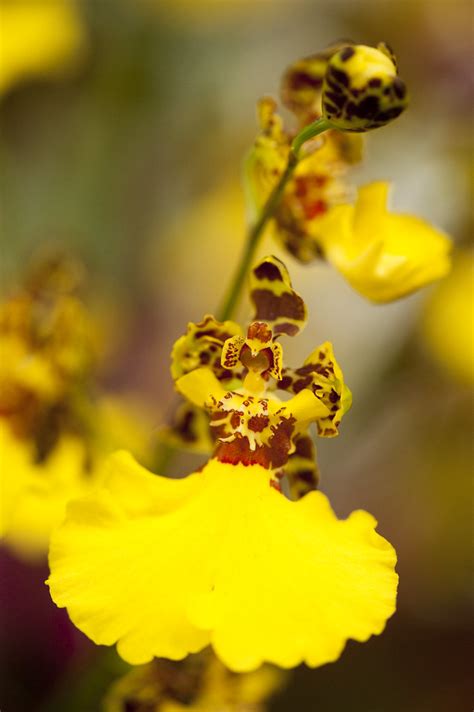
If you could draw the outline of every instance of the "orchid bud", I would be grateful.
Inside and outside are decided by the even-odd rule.
[[[408,103],[406,87],[403,81],[397,76],[397,70],[393,55],[386,45],[380,44],[377,48],[361,45],[346,46],[338,51],[330,58],[324,80],[322,101],[323,115],[332,127],[346,131],[362,132],[382,126],[399,116],[404,110]]]

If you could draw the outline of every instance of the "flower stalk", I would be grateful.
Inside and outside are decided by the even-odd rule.
[[[300,152],[304,143],[331,128],[330,123],[324,118],[320,118],[304,128],[293,140],[286,167],[277,184],[272,191],[263,207],[259,218],[250,229],[245,248],[222,307],[218,310],[217,317],[220,321],[224,321],[232,317],[238,304],[246,276],[250,268],[264,230],[279,204],[285,188],[301,158]]]

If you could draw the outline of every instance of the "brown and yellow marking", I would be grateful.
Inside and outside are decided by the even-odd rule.
[[[351,402],[351,394],[344,382],[342,372],[335,358],[331,342],[325,342],[320,346],[308,357],[300,368],[295,369],[285,368],[282,372],[282,377],[278,384],[278,388],[296,394],[306,388],[311,390],[328,408],[330,412],[328,416],[318,419],[317,424],[318,434],[323,437],[333,437],[337,435],[341,419],[345,412],[349,409]]]
[[[282,349],[280,344],[273,342],[272,332],[267,323],[261,322],[252,322],[248,328],[247,337],[236,336],[229,339],[223,345],[221,361],[222,366],[227,369],[234,369],[240,363],[246,370],[260,374],[266,379],[270,376],[277,380],[281,378],[282,356]]]
[[[255,319],[266,322],[272,329],[274,337],[283,334],[293,336],[303,329],[307,320],[307,313],[305,304],[302,298],[293,290],[288,272],[284,264],[274,256],[269,256],[260,262],[252,271],[250,279],[250,296],[256,310]]]
[[[171,356],[172,360],[171,371],[174,380],[191,371],[203,366],[211,368],[219,380],[225,380],[237,376],[233,371],[238,365],[238,360],[232,360],[229,353],[228,365],[222,360],[222,349],[225,342],[233,340],[232,343],[236,345],[243,337],[239,325],[232,321],[219,322],[211,315],[206,315],[201,322],[196,323],[190,322],[187,328],[187,332],[175,342]]]
[[[397,76],[393,55],[386,44],[381,44],[377,49],[360,45],[345,47],[334,54],[329,60],[323,86],[322,104],[324,116],[336,127],[345,131],[364,131],[382,126],[397,117],[404,111],[408,103],[406,87],[402,80]]]
[[[259,464],[268,469],[281,469],[286,463],[290,454],[294,449],[293,439],[296,434],[296,420],[287,406],[283,403],[265,398],[232,392],[228,392],[220,401],[211,397],[208,407],[211,417],[210,424],[214,437],[218,442],[215,452],[215,457],[224,462],[234,464],[241,463],[245,465]]]

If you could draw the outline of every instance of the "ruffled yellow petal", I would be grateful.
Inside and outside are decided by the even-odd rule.
[[[124,659],[134,664],[147,662],[154,656],[178,659],[211,643],[222,661],[233,671],[249,671],[268,661],[287,668],[304,662],[314,667],[339,658],[348,637],[361,641],[381,632],[395,608],[397,577],[394,571],[395,550],[374,531],[376,522],[367,512],[354,512],[347,520],[338,522],[325,496],[316,491],[293,503],[270,486],[270,472],[258,466],[233,466],[212,460],[201,472],[176,482],[149,474],[118,454],[110,467],[110,477],[99,491],[70,505],[65,523],[53,535],[50,557],[51,573],[49,584],[53,598],[59,607],[67,607],[74,623],[97,643],[110,645],[118,641],[118,650]]]
[[[318,236],[326,257],[344,276],[353,288],[372,301],[381,303],[400,298],[431,282],[444,276],[449,270],[451,244],[447,237],[424,220],[413,216],[388,213],[386,206],[388,183],[376,182],[361,188],[355,205],[343,205],[333,208],[318,224]]]

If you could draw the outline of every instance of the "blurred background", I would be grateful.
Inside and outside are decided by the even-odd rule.
[[[174,395],[168,370],[170,349],[187,324],[216,309],[244,243],[244,208],[240,185],[241,161],[256,134],[255,103],[264,94],[277,95],[281,74],[288,64],[343,37],[371,45],[385,39],[396,51],[400,72],[411,91],[411,107],[400,119],[369,135],[366,160],[353,174],[358,184],[377,179],[393,180],[392,204],[397,210],[419,214],[450,234],[455,244],[455,265],[472,246],[472,185],[472,0],[90,0],[73,4],[59,0],[0,0],[0,40],[1,282],[4,296],[19,281],[29,258],[46,245],[68,250],[83,260],[87,273],[87,301],[107,326],[107,351],[100,378],[106,390],[131,393],[151,415],[151,429],[158,427]],[[316,670],[298,669],[270,706],[271,710],[378,712],[463,712],[473,708],[469,653],[472,639],[470,560],[472,497],[472,321],[444,309],[456,290],[456,276],[390,306],[373,306],[356,294],[335,271],[324,265],[301,266],[268,240],[258,254],[275,253],[287,263],[294,285],[309,305],[310,321],[303,335],[284,346],[288,362],[298,364],[319,342],[331,340],[355,400],[338,439],[318,442],[322,486],[339,517],[361,507],[377,516],[380,532],[394,544],[399,556],[399,608],[384,634],[363,645],[350,643],[339,662]],[[117,673],[114,661],[91,681],[86,675],[98,652],[52,603],[45,585],[47,566],[24,564],[5,551],[2,555],[0,648],[3,656],[1,711],[24,712],[39,709],[99,711],[102,686]],[[175,471],[188,472],[197,463],[189,457],[176,460]],[[64,695],[82,676],[87,678],[79,698]],[[473,298],[471,272],[461,292],[463,305]],[[21,6],[23,14],[15,21],[10,7]],[[245,323],[250,307],[243,301],[240,315]]]

